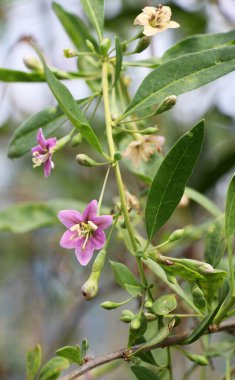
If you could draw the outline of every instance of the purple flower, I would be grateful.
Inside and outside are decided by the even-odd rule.
[[[74,210],[63,210],[58,213],[58,216],[60,220],[68,229],[63,235],[60,241],[61,247],[68,249],[75,249],[76,256],[80,264],[84,266],[88,264],[92,257],[94,250],[100,250],[104,245],[106,241],[104,230],[111,225],[113,220],[111,215],[103,215],[101,216],[97,215],[97,201],[93,199],[87,206],[85,210],[82,214]]]
[[[33,166],[34,168],[40,166],[43,162],[44,168],[44,176],[47,177],[50,175],[51,171],[54,167],[54,164],[52,160],[52,154],[54,153],[54,149],[58,140],[54,136],[54,138],[45,139],[42,129],[43,128],[39,128],[37,135],[37,139],[38,145],[37,145],[31,149],[32,154],[33,156],[32,160],[34,165]]]

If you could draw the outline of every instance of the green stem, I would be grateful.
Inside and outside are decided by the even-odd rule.
[[[226,359],[226,380],[231,380],[231,369],[230,356],[228,355]]]
[[[112,122],[110,109],[109,96],[108,73],[108,61],[104,60],[102,63],[102,84],[104,104],[105,113],[106,129],[107,138],[109,149],[111,159],[114,160],[115,148],[112,132]],[[117,161],[115,164],[115,172],[117,184],[119,192],[122,210],[125,222],[129,235],[134,252],[137,252],[138,247],[131,224],[130,220],[127,206],[126,201],[124,187],[120,170],[120,169]],[[142,281],[146,288],[148,288],[148,284],[145,275],[142,262],[140,258],[136,258],[138,266]]]
[[[100,210],[103,198],[104,193],[106,186],[108,178],[110,171],[110,166],[109,166],[106,173],[104,181],[101,192],[99,199],[97,208],[98,212],[98,214],[100,214]]]
[[[171,354],[170,347],[167,347],[167,352],[168,362],[169,376],[169,380],[173,380],[172,364],[171,358]]]

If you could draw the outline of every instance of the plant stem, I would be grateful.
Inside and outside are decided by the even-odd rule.
[[[108,73],[108,61],[104,60],[102,63],[102,84],[104,104],[105,115],[106,127],[106,131],[108,144],[111,160],[114,160],[115,148],[112,132],[112,122],[110,109],[109,96]],[[127,207],[125,195],[124,187],[120,170],[118,162],[115,162],[115,172],[117,184],[119,192],[122,210],[125,222],[129,235],[134,252],[137,252],[138,247],[131,224]],[[142,281],[146,288],[148,288],[148,284],[145,275],[141,259],[136,257],[138,266]]]
[[[172,366],[171,355],[170,347],[168,345],[167,350],[168,364],[169,376],[169,380],[173,380]]]
[[[104,181],[101,192],[98,203],[97,211],[98,209],[98,214],[100,214],[100,210],[103,198],[104,193],[106,186],[108,178],[110,171],[110,166],[109,166],[106,173]]]

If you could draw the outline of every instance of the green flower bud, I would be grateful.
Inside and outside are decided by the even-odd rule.
[[[153,305],[153,302],[151,300],[147,300],[144,305],[145,308],[147,309],[151,309]]]
[[[149,313],[144,313],[145,317],[146,317],[147,321],[152,321],[156,320],[157,316],[155,314]]]
[[[79,133],[78,133],[73,137],[72,141],[72,145],[75,146],[79,145],[82,141],[82,135]]]
[[[100,44],[100,52],[103,56],[107,55],[109,48],[110,50],[111,44],[111,40],[108,38],[106,38],[102,40]]]
[[[167,111],[174,107],[176,103],[177,99],[175,95],[171,95],[171,96],[165,98],[160,104],[157,108],[154,114],[155,115],[157,115]]]
[[[87,40],[85,41],[87,46],[90,51],[96,54],[96,50],[94,45],[93,44],[90,40]]]
[[[107,310],[110,310],[118,308],[120,305],[120,303],[118,303],[110,301],[105,301],[107,302],[103,302],[101,305],[101,307]]]
[[[102,270],[104,265],[106,255],[106,251],[107,250],[103,249],[98,254],[94,262],[92,267],[92,271],[89,278],[82,287],[81,291],[82,291],[83,296],[88,300],[90,300],[95,297],[98,291],[98,284]]]
[[[168,242],[172,242],[180,239],[185,235],[185,233],[184,229],[177,229],[179,230],[175,230],[170,236],[168,240]]]
[[[182,354],[190,360],[202,366],[204,366],[208,365],[208,360],[205,356],[201,355],[192,354],[191,352],[184,350],[180,347],[176,347]]]
[[[70,141],[71,137],[71,133],[58,140],[57,141],[56,145],[54,149],[54,153],[55,152],[61,149]]]
[[[114,154],[114,160],[117,161],[121,160],[123,156],[121,152],[120,151],[116,151]]]
[[[132,52],[135,53],[140,53],[148,48],[151,42],[151,38],[149,37],[145,36],[139,40],[137,45],[134,51]]]
[[[36,71],[43,72],[43,66],[40,61],[36,58],[32,56],[30,57],[25,57],[24,56],[23,61],[25,65],[28,69]]]
[[[155,134],[158,130],[158,128],[156,127],[148,127],[148,128],[138,131],[139,134],[146,135],[150,135]]]
[[[74,49],[68,48],[66,49],[64,49],[63,52],[65,57],[68,58],[72,58],[77,56],[78,55],[76,51]]]
[[[141,321],[139,315],[138,316],[134,318],[131,322],[130,328],[132,329],[130,330],[139,330],[141,326]]]
[[[97,162],[88,156],[84,154],[78,154],[76,157],[76,159],[78,163],[79,164],[83,166],[89,167],[93,167],[98,166],[101,164]]]
[[[123,310],[122,312],[122,316],[121,314],[120,320],[126,323],[128,323],[132,321],[132,320],[135,316],[135,314],[129,310]]]

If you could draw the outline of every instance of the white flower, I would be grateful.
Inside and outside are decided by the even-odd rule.
[[[134,25],[140,25],[144,26],[143,34],[147,36],[152,36],[169,28],[177,28],[180,26],[177,22],[173,21],[170,20],[172,15],[171,8],[167,6],[165,6],[159,5],[157,8],[153,7],[145,7],[140,15],[138,15],[134,21]]]

